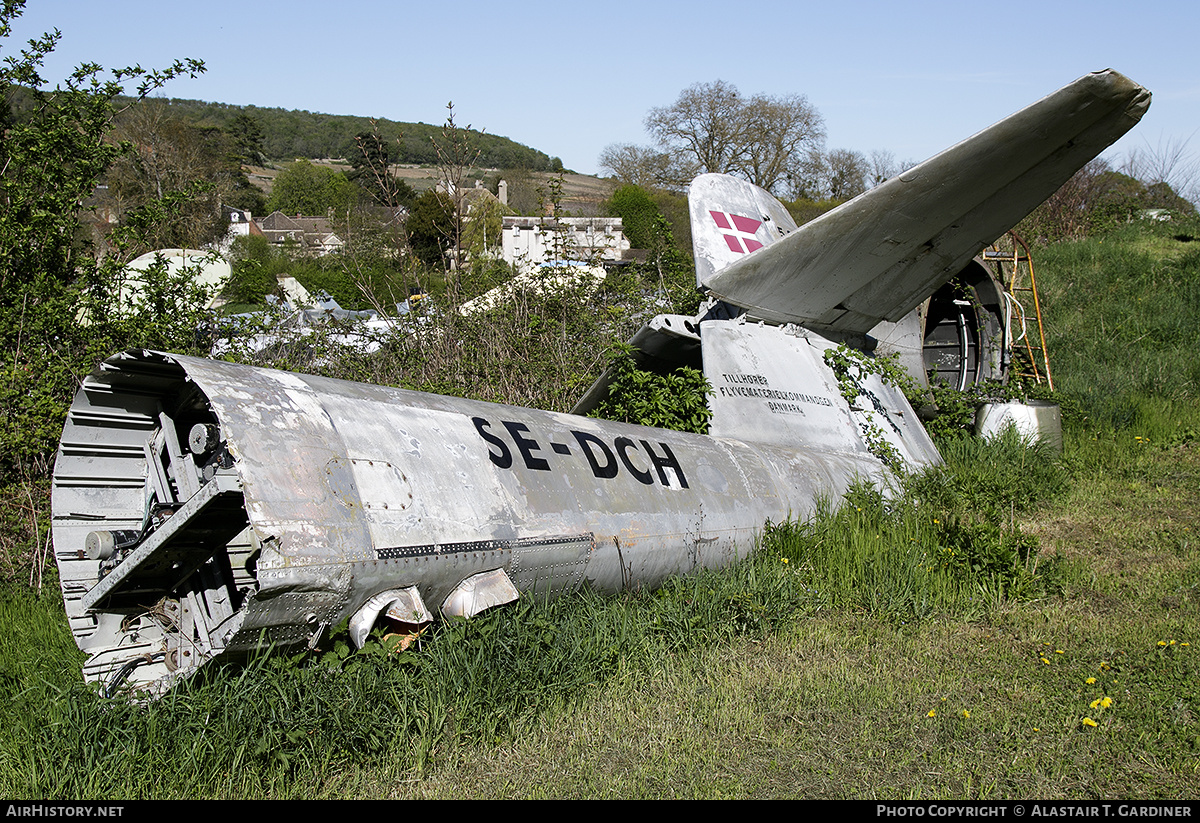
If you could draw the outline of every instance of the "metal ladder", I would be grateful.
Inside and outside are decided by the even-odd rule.
[[[1011,308],[1019,312],[1020,324],[1020,333],[1013,342],[1014,348],[1023,348],[1027,358],[1013,356],[1012,373],[1017,376],[1031,377],[1038,384],[1045,383],[1052,392],[1054,389],[1045,341],[1044,324],[1037,291],[1033,263],[1028,245],[1012,230],[983,252],[984,259],[997,265]],[[1018,292],[1026,293],[1032,300],[1037,329],[1037,340],[1033,341],[1027,327],[1028,316],[1024,305],[1018,296]]]

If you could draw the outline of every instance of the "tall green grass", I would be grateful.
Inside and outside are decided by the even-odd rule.
[[[656,660],[738,640],[762,641],[800,620],[831,610],[850,611],[898,626],[949,614],[968,619],[1001,602],[1043,591],[1036,568],[1037,542],[991,519],[984,506],[945,509],[944,498],[922,499],[907,492],[889,497],[866,486],[854,489],[841,505],[828,505],[812,522],[771,525],[760,549],[734,568],[672,580],[659,589],[606,596],[590,591],[548,602],[529,602],[442,624],[410,650],[394,653],[377,641],[354,653],[343,631],[315,654],[265,656],[244,666],[215,669],[177,687],[160,700],[143,704],[105,700],[79,681],[78,660],[57,599],[10,591],[3,603],[0,728],[0,793],[12,797],[300,797],[359,792],[338,783],[359,769],[413,776],[469,747],[509,741],[523,722],[566,706],[579,705],[622,674],[653,666]],[[1041,459],[1009,445],[983,446],[985,458],[997,464]],[[952,487],[962,466],[952,462],[937,472]]]
[[[1098,423],[1123,429],[1136,425],[1145,399],[1188,402],[1200,396],[1200,255],[1200,226],[1187,224],[1136,224],[1112,235],[1037,249],[1034,256],[1048,339],[1047,343],[1057,391],[1071,402],[1065,407]]]
[[[1069,487],[1066,471],[1051,453],[1009,430],[990,442],[960,436],[942,443],[944,464],[906,478],[892,497],[871,486],[853,487],[839,507],[825,507],[811,521],[769,527],[767,545],[779,549],[782,562],[791,564],[823,602],[835,608],[850,609],[903,623],[946,614],[963,616],[981,613],[1008,599],[1031,597],[1056,584],[1052,575],[1038,574],[1039,546],[1036,539],[1022,532],[1015,515],[1060,496]]]

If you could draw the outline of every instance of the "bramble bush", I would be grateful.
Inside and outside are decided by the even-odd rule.
[[[80,381],[102,357],[127,346],[154,346],[189,352],[199,344],[195,271],[170,275],[165,265],[155,265],[132,283],[123,266],[149,249],[153,227],[176,215],[198,188],[194,185],[166,192],[126,214],[121,226],[104,238],[88,237],[81,229],[85,206],[98,180],[114,161],[131,151],[130,144],[109,139],[120,106],[135,105],[176,76],[195,76],[205,70],[200,60],[181,60],[160,71],[134,67],[106,70],[93,63],[83,63],[52,90],[41,74],[43,64],[61,40],[58,32],[45,34],[18,50],[11,47],[12,22],[24,12],[24,0],[5,0],[0,8],[0,51],[8,52],[0,63],[0,129],[0,311],[0,404],[5,411],[0,429],[0,462],[2,521],[23,520],[31,527],[5,532],[0,548],[5,576],[42,547],[48,519],[46,483],[68,407]],[[123,97],[133,84],[134,103]]]

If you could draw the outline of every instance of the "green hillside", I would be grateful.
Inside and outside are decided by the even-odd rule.
[[[186,99],[168,99],[162,101],[173,115],[189,124],[203,127],[224,128],[239,115],[244,114],[254,119],[262,129],[264,154],[272,160],[292,160],[298,158],[343,158],[351,155],[355,147],[355,135],[378,128],[380,135],[393,149],[392,163],[429,164],[438,162],[431,138],[441,135],[441,125],[399,122],[365,117],[206,102]],[[559,159],[501,136],[470,130],[472,143],[481,150],[478,165],[491,168],[520,168],[532,171],[559,171],[563,165]]]

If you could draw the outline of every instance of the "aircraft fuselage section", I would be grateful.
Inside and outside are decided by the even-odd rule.
[[[750,551],[765,521],[807,516],[820,499],[838,497],[856,477],[880,476],[880,461],[863,452],[751,443],[185,357],[142,352],[115,356],[84,385],[69,418],[55,475],[56,545],[72,627],[81,646],[94,653],[96,678],[112,677],[123,640],[108,615],[140,619],[142,637],[162,636],[174,666],[267,642],[286,645],[310,641],[382,592],[411,589],[435,612],[473,576],[501,570],[519,591],[553,595],[587,584],[603,590],[656,585],[669,575],[725,565]],[[102,557],[88,557],[85,544],[109,533],[138,535],[138,547]],[[163,601],[179,602],[187,630],[154,619]],[[154,666],[142,666],[137,675],[150,680]]]

